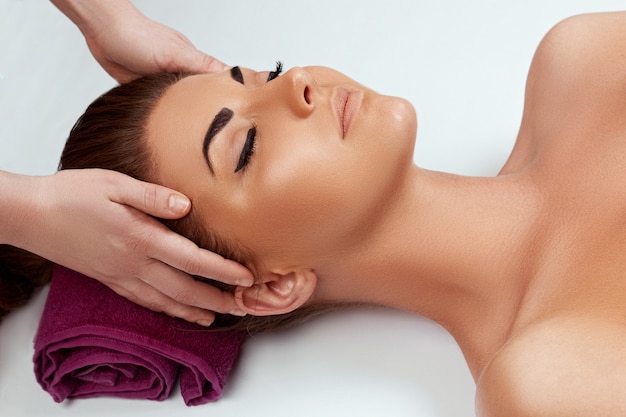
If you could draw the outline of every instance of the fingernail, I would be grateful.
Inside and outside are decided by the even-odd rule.
[[[242,280],[239,279],[235,280],[235,285],[237,286],[250,287],[254,284],[254,280]]]
[[[211,326],[213,322],[212,320],[200,319],[202,320],[198,320],[196,323],[202,326],[207,327]]]
[[[238,308],[235,308],[228,313],[235,316],[243,317],[247,315],[247,313],[242,310]]]
[[[177,194],[172,194],[169,199],[168,206],[170,210],[177,213],[184,212],[189,208],[190,202],[187,198]]]

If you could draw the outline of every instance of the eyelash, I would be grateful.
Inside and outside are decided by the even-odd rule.
[[[271,81],[276,78],[281,74],[283,69],[283,65],[281,61],[276,61],[276,67],[274,71],[270,71],[268,76],[267,78],[267,82]]]
[[[251,158],[254,153],[256,149],[256,136],[257,128],[255,124],[250,130],[249,128],[247,135],[246,140],[243,146],[237,166],[234,172],[236,173],[247,168]]]
[[[245,171],[245,169],[248,165],[256,149],[256,140],[257,126],[253,124],[252,128],[248,130],[247,136],[241,152],[239,160],[234,172]],[[268,77],[266,82],[270,82],[276,78],[281,74],[283,69],[283,65],[281,61],[277,61],[275,70],[269,72]]]

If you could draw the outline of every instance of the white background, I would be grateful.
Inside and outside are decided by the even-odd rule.
[[[496,175],[512,147],[521,118],[525,78],[534,50],[544,34],[559,20],[576,13],[623,9],[624,1],[592,0],[461,1],[389,0],[316,0],[214,1],[138,0],[134,2],[147,16],[182,31],[196,46],[230,64],[270,70],[278,58],[290,66],[324,65],[333,67],[380,92],[409,98],[417,110],[420,125],[414,160],[421,167],[470,175]],[[302,416],[473,416],[474,385],[460,352],[449,335],[436,325],[418,317],[394,311],[362,310],[330,315],[299,328],[278,334],[258,336],[248,342],[219,402],[187,409],[177,391],[165,403],[104,398],[55,403],[35,382],[32,363],[32,341],[47,292],[43,291],[25,308],[10,315],[0,327],[0,416],[228,416],[283,417]],[[0,169],[34,175],[54,173],[65,138],[75,120],[92,100],[115,84],[92,58],[78,29],[46,0],[0,0]]]

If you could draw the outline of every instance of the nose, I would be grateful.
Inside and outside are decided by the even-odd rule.
[[[315,107],[314,99],[315,89],[314,80],[309,72],[302,68],[296,67],[291,69],[274,81],[279,81],[287,89],[286,93],[289,104],[295,114],[301,117],[305,117],[311,114]]]

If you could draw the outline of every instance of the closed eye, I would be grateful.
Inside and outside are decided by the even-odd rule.
[[[244,85],[245,85],[244,78],[241,70],[239,66],[235,66],[231,68],[230,73],[232,79]],[[281,74],[283,69],[283,65],[281,61],[276,61],[276,68],[272,71],[269,72],[266,82],[269,82],[276,78]]]
[[[236,173],[243,170],[248,166],[256,148],[256,140],[257,128],[255,124],[251,129],[249,129],[236,167],[234,172]],[[230,72],[232,79],[244,85],[245,85],[243,75],[239,66],[235,66],[231,68]],[[281,61],[277,61],[275,70],[269,72],[266,82],[270,82],[276,78],[282,73],[283,65]]]
[[[243,170],[247,167],[254,152],[256,147],[256,137],[257,129],[255,125],[252,128],[248,130],[247,136],[240,155],[239,160],[234,172],[236,173]]]

